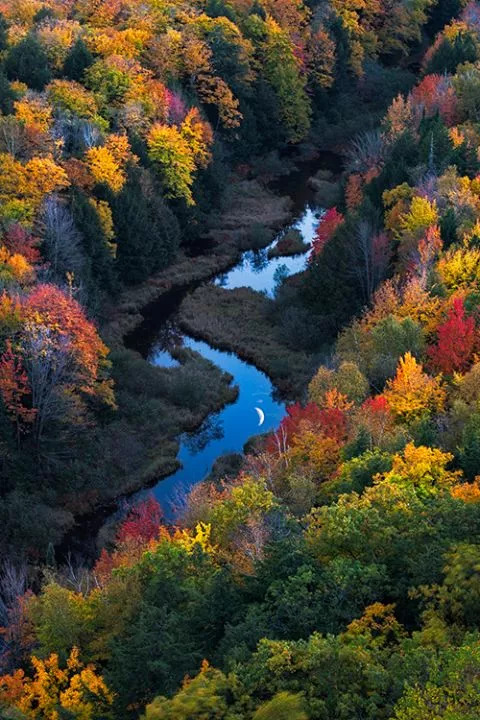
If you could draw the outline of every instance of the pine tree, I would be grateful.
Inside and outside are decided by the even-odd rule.
[[[97,287],[104,290],[113,291],[117,283],[114,267],[114,262],[99,218],[93,205],[83,193],[77,191],[73,193],[71,209],[76,226],[81,230],[83,249],[89,265],[85,270],[87,275],[87,280]]]
[[[64,75],[70,79],[78,82],[82,81],[85,70],[93,63],[94,59],[92,54],[84,42],[82,38],[78,38],[69,51],[65,59],[63,69]]]
[[[13,103],[15,99],[15,94],[12,90],[9,82],[7,78],[3,72],[0,72],[0,112],[4,115],[12,114],[14,108]]]
[[[8,25],[2,13],[0,13],[0,51],[5,50],[8,46]]]
[[[163,200],[157,188],[153,188],[148,177],[135,168],[129,168],[128,178],[122,190],[111,201],[116,234],[118,270],[121,278],[124,282],[133,283],[141,282],[150,274],[167,266],[171,260],[177,248],[179,239],[179,228],[176,218]]]
[[[18,80],[25,83],[31,88],[35,90],[42,91],[46,84],[50,81],[51,75],[47,56],[35,35],[29,34],[9,51],[5,64],[7,75],[10,79]]]

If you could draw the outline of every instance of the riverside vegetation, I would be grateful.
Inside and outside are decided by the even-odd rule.
[[[480,364],[479,360],[480,226],[480,7],[474,2],[355,3],[277,0],[186,0],[179,2],[9,0],[0,3],[0,282],[1,566],[0,711],[3,718],[267,720],[284,717],[293,720],[472,720],[480,715]],[[119,522],[114,539],[92,563],[56,554],[55,548],[82,513],[175,467],[175,435],[234,397],[229,378],[194,352],[178,350],[179,367],[154,368],[122,344],[123,334],[138,322],[140,306],[165,292],[228,267],[250,242],[266,244],[270,229],[286,222],[288,208],[263,187],[290,164],[285,149],[342,140],[346,165],[341,190],[319,222],[306,271],[280,282],[273,297],[207,286],[188,295],[179,311],[182,323],[254,360],[297,397],[277,431],[255,441],[233,474],[216,473],[185,496],[174,525],[163,521],[160,504],[147,497]],[[258,188],[271,199],[268,228],[258,228]],[[318,192],[327,192],[321,174],[316,180]],[[324,365],[312,365],[329,348]]]
[[[207,367],[198,362],[194,372],[152,370],[123,348],[122,336],[139,321],[141,307],[171,288],[228,268],[262,225],[275,229],[288,219],[288,207],[262,185],[292,165],[279,159],[279,151],[307,140],[312,129],[323,133],[327,116],[333,134],[339,112],[346,119],[347,96],[375,114],[397,90],[411,84],[412,75],[393,66],[421,39],[421,27],[428,21],[426,8],[405,12],[395,49],[386,38],[370,47],[362,17],[352,16],[351,38],[341,8],[332,8],[328,21],[307,5],[242,3],[235,5],[205,2],[125,4],[74,2],[66,6],[35,0],[0,4],[1,114],[0,150],[1,310],[1,458],[4,480],[0,491],[1,547],[9,556],[44,558],[49,546],[57,544],[79,515],[174,467],[177,435],[230,398],[227,378],[195,383],[197,391],[188,399],[192,383],[186,380]],[[200,258],[194,249],[205,240],[214,246]]]

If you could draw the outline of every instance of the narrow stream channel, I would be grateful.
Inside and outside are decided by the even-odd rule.
[[[187,490],[210,473],[216,460],[224,454],[242,452],[245,444],[251,437],[277,428],[285,413],[285,405],[276,389],[268,377],[254,366],[238,358],[235,354],[219,350],[182,332],[176,325],[174,312],[169,317],[162,313],[163,317],[158,319],[156,332],[150,332],[148,340],[142,336],[142,352],[152,364],[163,367],[178,364],[170,352],[177,346],[187,347],[199,353],[233,377],[232,384],[239,388],[237,401],[224,407],[220,412],[210,415],[198,429],[181,436],[178,458],[183,465],[178,471],[160,481],[153,488],[138,494],[136,498],[152,492],[161,504],[166,518],[172,520],[176,508]],[[304,241],[310,245],[323,209],[315,204],[313,192],[307,184],[308,173],[304,171],[291,195],[294,206],[294,220],[278,234],[269,247],[259,251],[245,251],[237,265],[228,272],[214,278],[210,281],[227,289],[246,287],[272,295],[279,275],[298,273],[304,269],[309,251],[295,256],[268,258],[268,252],[290,227],[298,229]],[[262,413],[265,419],[260,424]],[[154,324],[150,318],[150,328]]]
[[[224,407],[220,412],[210,415],[196,431],[181,435],[178,458],[183,465],[177,472],[162,480],[151,491],[161,504],[167,519],[171,517],[174,508],[188,489],[208,475],[217,459],[224,454],[242,452],[245,443],[254,435],[274,429],[279,425],[285,413],[285,406],[269,378],[254,366],[242,360],[232,353],[221,351],[178,331],[172,326],[166,337],[179,345],[194,350],[233,376],[233,384],[239,387],[239,394],[235,402]],[[282,271],[290,274],[303,270],[309,253],[267,260],[267,250],[244,253],[239,264],[225,275],[215,278],[213,282],[229,289],[246,286],[258,291],[272,293],[275,285],[275,272],[282,266]],[[311,241],[322,210],[308,204],[299,218],[290,227],[298,228],[306,242]],[[168,352],[174,347],[165,343],[164,332],[147,357],[156,366],[170,366],[176,362]],[[261,425],[259,418],[263,412],[264,419]]]

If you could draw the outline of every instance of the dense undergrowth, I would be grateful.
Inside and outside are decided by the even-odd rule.
[[[378,4],[262,2],[43,3],[3,2],[0,143],[1,300],[2,492],[1,650],[0,705],[4,718],[110,718],[353,720],[472,720],[480,715],[480,542],[480,382],[479,341],[480,243],[479,78],[480,8],[475,4]],[[357,98],[376,107],[403,84],[378,127],[357,136],[348,149],[343,204],[330,209],[320,221],[307,271],[281,285],[269,311],[276,343],[311,352],[325,338],[339,334],[330,360],[313,374],[304,403],[292,405],[277,432],[257,443],[236,477],[195,486],[179,511],[176,528],[162,523],[161,508],[151,499],[133,509],[93,568],[57,564],[49,543],[60,538],[76,509],[115,493],[144,455],[141,426],[194,423],[203,406],[227,401],[233,390],[211,365],[186,351],[181,368],[147,371],[141,358],[117,346],[110,356],[93,323],[94,313],[123,288],[174,261],[180,239],[185,244],[209,229],[210,208],[225,172],[263,152],[299,142],[326,128],[337,138],[341,116],[349,129],[355,116],[345,99]],[[409,92],[407,74],[393,69],[410,50],[421,60],[417,85]]]

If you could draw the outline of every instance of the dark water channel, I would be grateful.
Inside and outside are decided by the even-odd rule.
[[[285,405],[270,379],[260,370],[231,353],[219,350],[182,332],[176,324],[175,312],[184,297],[196,288],[178,290],[145,312],[145,321],[128,339],[128,345],[138,351],[154,365],[166,367],[178,364],[171,353],[177,346],[186,347],[196,351],[233,377],[233,383],[239,390],[237,400],[217,413],[211,414],[197,430],[181,435],[178,458],[183,465],[178,471],[160,481],[150,490],[160,502],[167,518],[171,518],[174,508],[186,490],[206,477],[219,457],[227,453],[240,452],[250,437],[277,428],[285,412]],[[281,194],[291,196],[293,204],[293,218],[291,223],[278,234],[267,249],[244,252],[239,262],[228,272],[214,278],[210,281],[227,289],[246,287],[272,295],[279,276],[300,272],[304,269],[309,253],[269,259],[268,252],[290,227],[298,229],[304,241],[310,244],[323,209],[315,203],[314,192],[307,180],[321,168],[332,169],[335,158],[322,156],[313,163],[302,164],[301,168],[276,184],[275,190]]]

